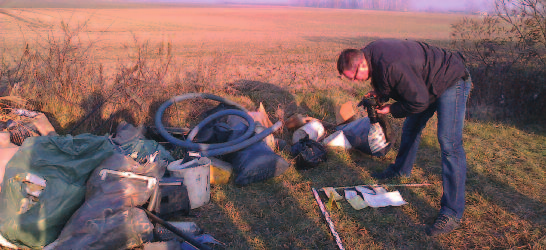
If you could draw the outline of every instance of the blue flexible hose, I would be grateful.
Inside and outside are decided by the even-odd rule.
[[[260,133],[253,136],[255,125],[254,120],[248,115],[248,111],[243,107],[238,104],[221,97],[215,95],[203,93],[190,93],[178,96],[170,99],[161,105],[155,115],[155,124],[159,132],[166,140],[175,145],[180,146],[188,150],[200,152],[202,156],[214,156],[221,155],[237,151],[247,147],[263,139],[277,130],[283,125],[280,121]],[[206,118],[197,125],[190,133],[186,141],[181,140],[174,137],[167,131],[163,125],[162,120],[163,115],[166,109],[173,104],[187,99],[208,99],[218,101],[235,107],[239,109],[229,109],[218,112]],[[204,126],[218,118],[227,115],[234,115],[239,116],[245,119],[249,125],[243,136],[228,142],[213,144],[193,143],[192,140]]]
[[[209,116],[203,120],[191,130],[187,137],[186,142],[190,143],[188,149],[196,151],[202,151],[216,149],[221,148],[239,143],[249,138],[253,135],[255,127],[255,123],[253,119],[247,113],[240,110],[230,109],[220,111]],[[245,119],[249,124],[247,129],[243,135],[236,139],[228,142],[212,144],[192,143],[192,141],[199,131],[201,129],[207,124],[219,118],[228,115],[234,115],[239,116]],[[195,147],[198,145],[200,147]]]

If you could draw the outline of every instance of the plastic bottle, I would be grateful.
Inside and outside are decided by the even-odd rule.
[[[388,144],[386,141],[384,133],[382,128],[378,122],[371,124],[370,129],[368,136],[368,143],[369,143],[372,154],[374,154],[379,151],[388,146]]]
[[[385,135],[383,129],[380,124],[375,107],[375,101],[370,101],[364,98],[359,105],[363,105],[366,107],[368,115],[370,122],[370,129],[368,135],[368,143],[370,147],[371,153],[374,154],[388,146]]]

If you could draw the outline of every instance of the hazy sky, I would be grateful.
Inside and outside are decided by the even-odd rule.
[[[471,9],[476,10],[487,10],[489,4],[495,0],[407,0],[410,4],[412,10],[440,10],[445,11],[450,10],[455,11],[459,11],[471,8]],[[218,3],[225,2],[237,3],[260,4],[265,4],[269,3],[278,4],[289,4],[291,0],[162,0],[165,1],[180,1],[199,2],[203,3],[208,2],[214,2]]]
[[[443,10],[464,10],[470,8],[482,10],[488,9],[490,4],[492,4],[493,0],[410,0],[410,5],[414,8],[418,10],[434,9]]]

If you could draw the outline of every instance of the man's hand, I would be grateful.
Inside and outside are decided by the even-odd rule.
[[[390,113],[390,108],[391,104],[386,104],[381,107],[378,107],[376,110],[377,113],[380,114],[386,114]]]
[[[372,97],[377,98],[377,96],[376,92],[372,90],[373,91],[369,91],[364,97],[364,98],[368,98]]]

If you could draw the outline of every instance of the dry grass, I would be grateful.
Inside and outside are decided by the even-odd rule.
[[[359,48],[376,37],[390,37],[423,39],[436,44],[448,44],[451,23],[459,19],[461,15],[404,13],[376,11],[270,7],[266,8],[241,6],[194,8],[114,9],[4,9],[14,16],[0,15],[2,25],[0,47],[2,62],[0,81],[8,93],[26,98],[34,108],[46,113],[60,134],[70,130],[82,119],[88,118],[75,132],[110,132],[114,123],[121,119],[152,125],[156,108],[167,98],[187,92],[205,92],[224,96],[250,109],[263,102],[274,122],[295,112],[304,113],[328,122],[335,122],[333,107],[339,102],[359,100],[369,88],[366,84],[355,84],[338,78],[334,63],[339,52],[346,47]],[[441,190],[439,150],[436,142],[434,121],[424,131],[420,153],[412,177],[400,181],[404,183],[432,182],[433,188],[400,188],[402,195],[410,204],[405,206],[355,211],[345,202],[340,203],[341,209],[329,212],[347,249],[393,249],[518,248],[540,249],[546,247],[545,196],[546,137],[541,127],[523,129],[507,126],[469,122],[465,128],[465,145],[468,155],[468,208],[461,228],[451,235],[428,239],[423,232],[424,224],[432,222],[438,209]],[[212,203],[191,212],[197,217],[179,218],[195,221],[210,234],[228,244],[227,249],[336,249],[333,240],[311,193],[311,187],[348,186],[374,182],[369,173],[381,170],[395,158],[395,151],[380,159],[356,153],[331,150],[328,162],[314,169],[299,172],[292,168],[278,178],[244,187],[231,184],[214,186],[211,191]],[[184,116],[198,117],[194,107],[207,107],[207,103],[181,105],[165,114],[166,122],[174,126],[185,126]],[[290,138],[290,131],[284,131],[279,137]],[[401,121],[397,120],[394,127],[399,130]],[[286,152],[278,152],[289,159]]]

